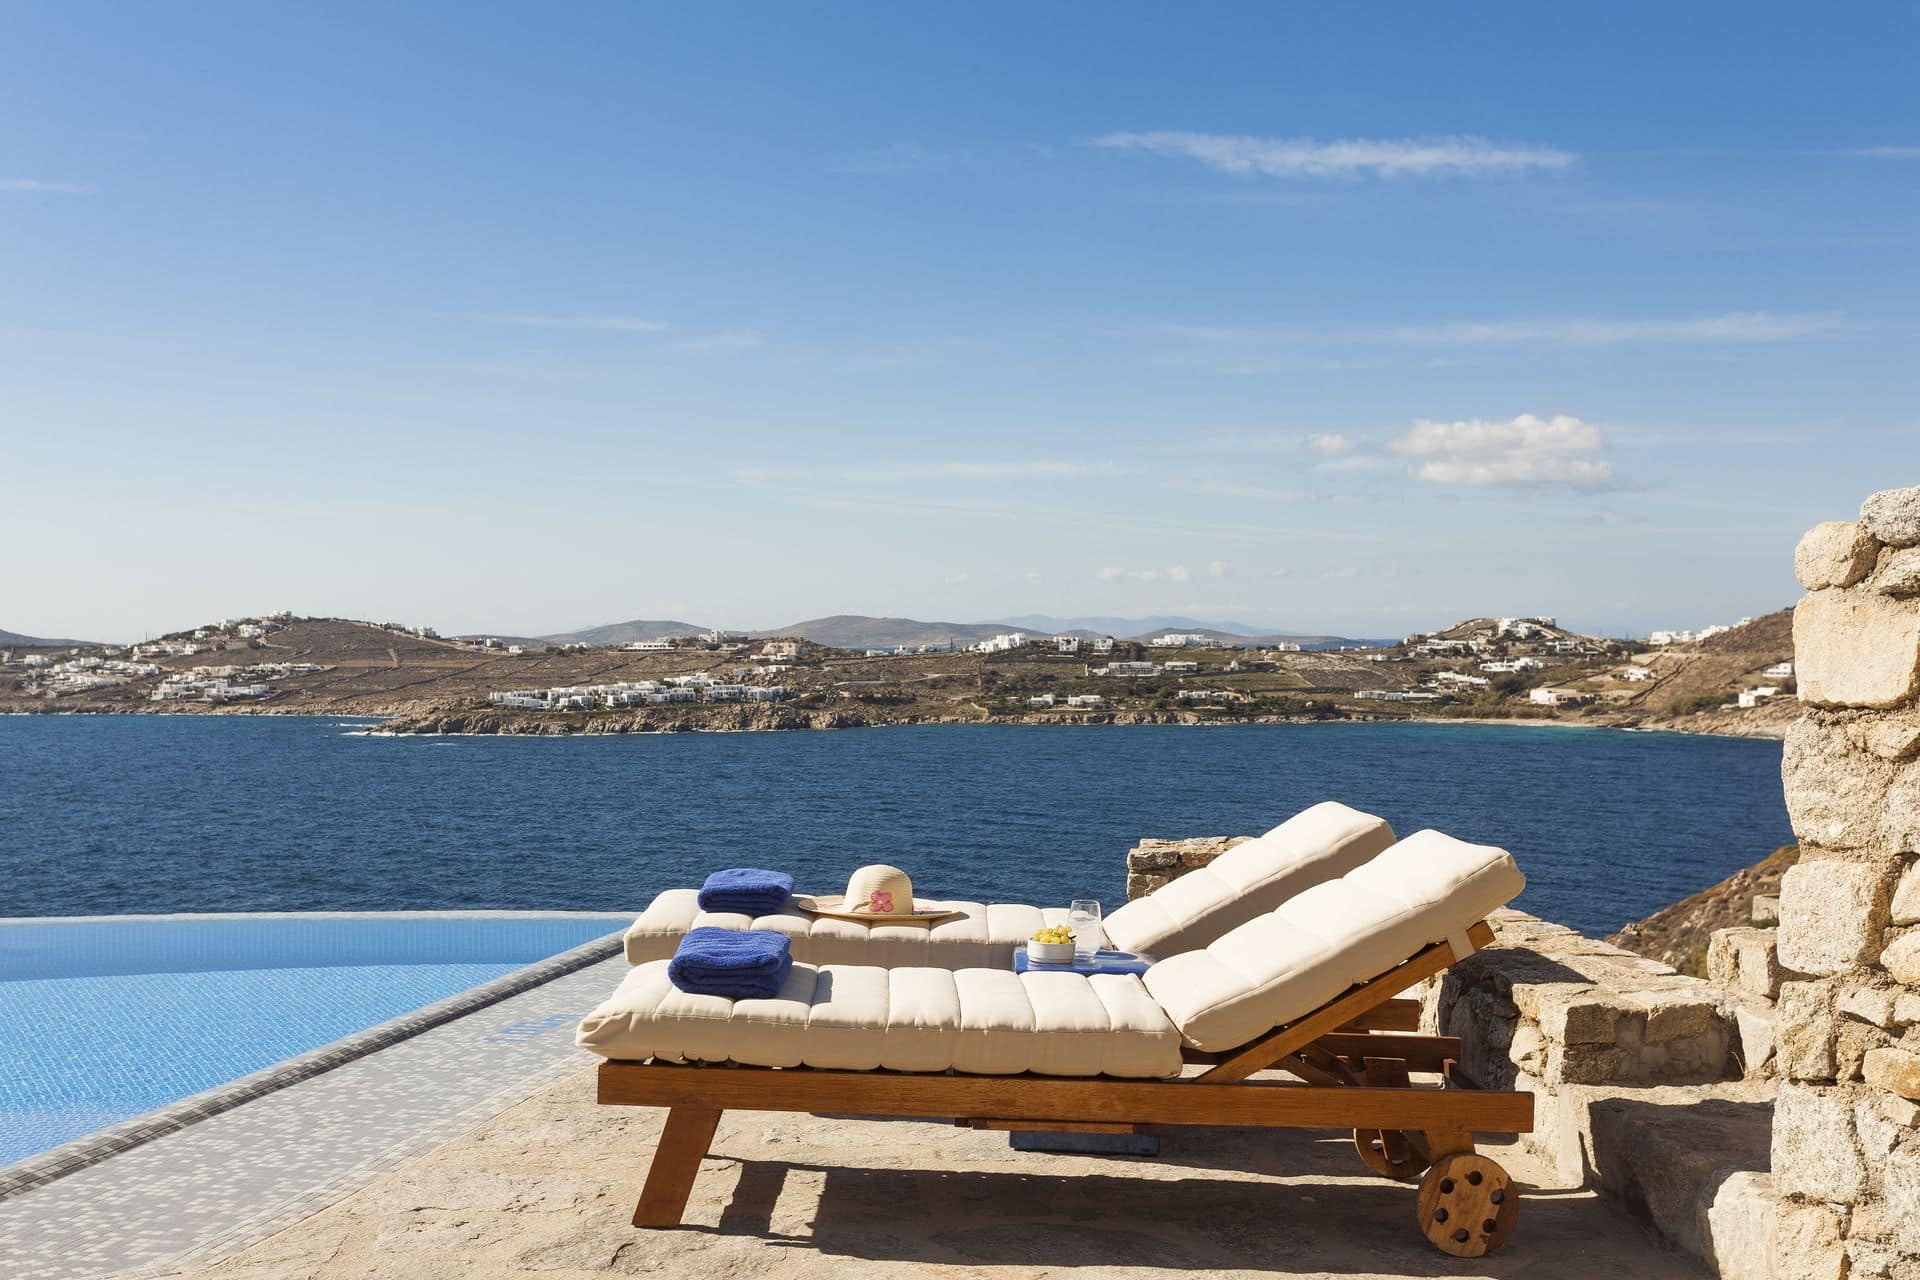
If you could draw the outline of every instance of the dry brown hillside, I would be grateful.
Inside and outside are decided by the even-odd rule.
[[[1782,875],[1800,858],[1798,845],[1788,845],[1776,850],[1764,860],[1637,923],[1631,924],[1607,941],[1632,951],[1671,964],[1685,973],[1704,977],[1706,948],[1711,934],[1718,929],[1752,924],[1752,902],[1757,895],[1777,895]]]

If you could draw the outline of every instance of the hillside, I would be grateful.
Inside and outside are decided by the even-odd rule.
[[[851,615],[834,615],[826,617],[804,620],[777,629],[752,633],[757,636],[774,637],[778,636],[799,637],[817,644],[850,649],[967,645],[1013,629],[1003,624],[926,622],[906,618]]]
[[[539,637],[541,641],[554,644],[584,643],[592,645],[613,645],[702,635],[712,628],[673,620],[631,620],[623,622],[607,624]]]
[[[1793,657],[1791,608],[1758,617],[1703,641],[1655,650],[1639,659],[1653,677],[1641,685],[1625,708],[1643,718],[1645,726],[1744,736],[1780,736],[1799,713],[1799,704],[1792,698],[1777,697],[1752,708],[1738,708],[1728,694],[1767,685],[1793,690],[1792,676],[1769,678],[1762,674],[1766,669]]]
[[[996,721],[1028,723],[1253,723],[1299,720],[1501,719],[1779,736],[1798,711],[1787,674],[1766,675],[1788,641],[1785,615],[1770,615],[1701,642],[1659,648],[1582,636],[1540,619],[1473,619],[1436,633],[1359,650],[1304,649],[1299,639],[1263,649],[1236,635],[1234,647],[1151,648],[1136,641],[1058,646],[1046,636],[988,653],[967,648],[974,636],[1004,634],[1003,626],[844,616],[809,620],[761,637],[700,636],[642,653],[621,647],[645,628],[686,633],[691,623],[635,622],[573,633],[610,639],[553,645],[502,638],[446,638],[400,625],[279,614],[214,624],[131,647],[83,646],[77,655],[15,649],[0,669],[0,712],[318,713],[393,717],[396,730],[547,733]],[[1782,692],[1745,709],[1734,706],[1742,690],[1778,685]],[[717,698],[698,692],[713,683],[727,687]]]
[[[1777,895],[1783,875],[1800,858],[1798,845],[1783,846],[1762,861],[1639,922],[1630,925],[1606,941],[1636,953],[1670,964],[1685,973],[1704,977],[1706,948],[1711,934],[1718,929],[1748,925],[1751,921],[1753,899],[1758,895]]]
[[[61,648],[81,646],[90,643],[70,639],[35,637],[0,629],[0,646]]]

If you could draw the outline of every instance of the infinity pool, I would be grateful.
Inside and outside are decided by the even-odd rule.
[[[561,912],[392,912],[93,917],[0,920],[0,1167],[280,1062],[624,928],[632,916]]]

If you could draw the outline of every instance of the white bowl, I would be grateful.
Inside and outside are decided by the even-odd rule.
[[[1029,940],[1026,944],[1029,961],[1054,964],[1072,964],[1075,959],[1075,947],[1072,942],[1056,943],[1046,943]]]

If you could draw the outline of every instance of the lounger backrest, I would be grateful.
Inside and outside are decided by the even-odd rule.
[[[1236,927],[1270,911],[1311,886],[1342,876],[1391,846],[1395,835],[1384,820],[1332,801],[1316,804],[1257,838],[1238,845],[1207,866],[1186,873],[1157,890],[1118,909],[1104,922],[1108,940],[1120,949],[1164,958],[1205,947]]]
[[[1238,927],[1205,948],[1165,959],[1149,968],[1143,981],[1190,1045],[1203,1050],[1231,1050],[1315,1010],[1350,987],[1382,975],[1431,944],[1457,939],[1461,951],[1467,929],[1520,894],[1525,882],[1509,853],[1426,830],[1409,837],[1338,879],[1306,889],[1271,912]]]

